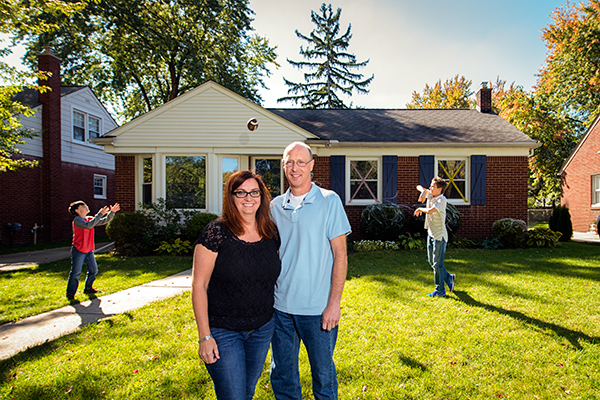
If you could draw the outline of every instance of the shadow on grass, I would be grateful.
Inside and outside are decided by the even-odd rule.
[[[582,341],[592,344],[600,344],[600,337],[592,337],[581,332],[576,331],[551,323],[530,317],[520,312],[501,308],[493,305],[480,302],[471,297],[468,293],[461,291],[454,291],[453,294],[463,303],[472,307],[478,307],[493,312],[508,316],[516,320],[543,330],[551,330],[557,335],[569,341],[573,347],[579,350],[583,348],[579,342]],[[449,297],[453,299],[455,297]]]

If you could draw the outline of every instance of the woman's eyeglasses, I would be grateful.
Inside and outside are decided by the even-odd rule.
[[[247,192],[243,190],[237,190],[232,193],[238,198],[246,198],[248,194],[249,195],[253,198],[257,198],[260,197],[261,193],[261,191],[259,190],[253,190],[249,192]]]

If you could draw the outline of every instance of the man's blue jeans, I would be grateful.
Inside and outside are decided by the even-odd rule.
[[[93,251],[86,253],[81,252],[72,245],[71,252],[71,260],[72,262],[71,269],[68,280],[67,293],[69,295],[74,295],[76,294],[79,282],[79,277],[82,272],[83,263],[85,262],[87,267],[87,276],[85,284],[85,289],[92,289],[94,281],[98,272],[98,269]]]
[[[445,253],[447,244],[443,238],[439,241],[428,235],[427,247],[428,261],[433,269],[434,273],[435,291],[441,294],[445,294],[445,284],[450,284],[450,276],[445,267],[444,264]]]
[[[321,316],[305,316],[288,314],[275,310],[275,329],[271,349],[271,383],[276,400],[291,399],[302,400],[302,396],[298,364],[300,341],[304,343],[308,356],[311,368],[313,393],[315,400],[338,398],[338,386],[335,365],[333,361],[333,354],[337,338],[338,326],[329,332],[322,329],[321,322]]]
[[[217,344],[220,358],[214,363],[205,365],[213,381],[216,395],[218,400],[233,400],[252,399],[258,379],[260,378],[273,334],[274,322],[273,317],[271,320],[259,328],[251,331],[235,331],[219,328],[211,328],[211,332]]]

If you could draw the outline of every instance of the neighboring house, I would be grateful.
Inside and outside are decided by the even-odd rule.
[[[482,88],[478,95],[480,110],[374,110],[365,109],[334,110],[266,109],[210,81],[93,141],[105,146],[105,151],[116,156],[116,197],[124,209],[131,211],[148,202],[163,198],[181,208],[192,208],[219,214],[222,210],[222,184],[231,171],[250,168],[262,173],[274,196],[286,189],[280,161],[284,148],[293,141],[303,141],[312,147],[315,160],[313,180],[323,187],[335,190],[341,197],[353,228],[352,240],[360,237],[360,214],[367,205],[379,202],[414,204],[418,199],[417,184],[428,186],[435,174],[450,179],[452,189],[447,195],[460,211],[462,222],[458,235],[475,238],[490,237],[492,222],[505,217],[527,220],[527,194],[528,156],[537,143],[491,111],[491,89]],[[250,131],[246,123],[254,117],[259,121],[258,129]]]
[[[15,96],[15,99],[31,107],[35,112],[34,116],[22,119],[23,126],[39,133],[36,137],[27,140],[26,144],[18,146],[23,158],[40,161],[38,167],[0,173],[1,200],[0,207],[0,246],[7,246],[28,243],[35,241],[54,241],[68,239],[72,234],[71,222],[73,217],[68,213],[68,205],[75,200],[84,200],[94,214],[102,206],[114,203],[114,156],[105,153],[102,147],[89,141],[116,128],[117,124],[89,87],[75,86],[60,86],[60,61],[49,49],[38,56],[39,70],[52,72],[52,77],[40,83],[53,89],[42,94],[34,90],[27,89]],[[19,223],[20,231],[10,229]]]
[[[561,204],[567,206],[570,212],[574,231],[579,232],[589,232],[591,223],[595,223],[600,212],[600,114],[594,121],[563,166],[560,172],[561,178]]]

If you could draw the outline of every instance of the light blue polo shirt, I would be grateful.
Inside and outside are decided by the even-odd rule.
[[[330,240],[351,232],[351,227],[339,196],[333,191],[320,188],[313,183],[311,189],[300,206],[295,209],[288,202],[290,190],[274,199],[271,204],[271,211],[278,228],[281,241],[279,253],[283,265],[275,289],[275,310],[298,315],[321,315],[328,303],[330,294],[333,264],[333,255]]]

